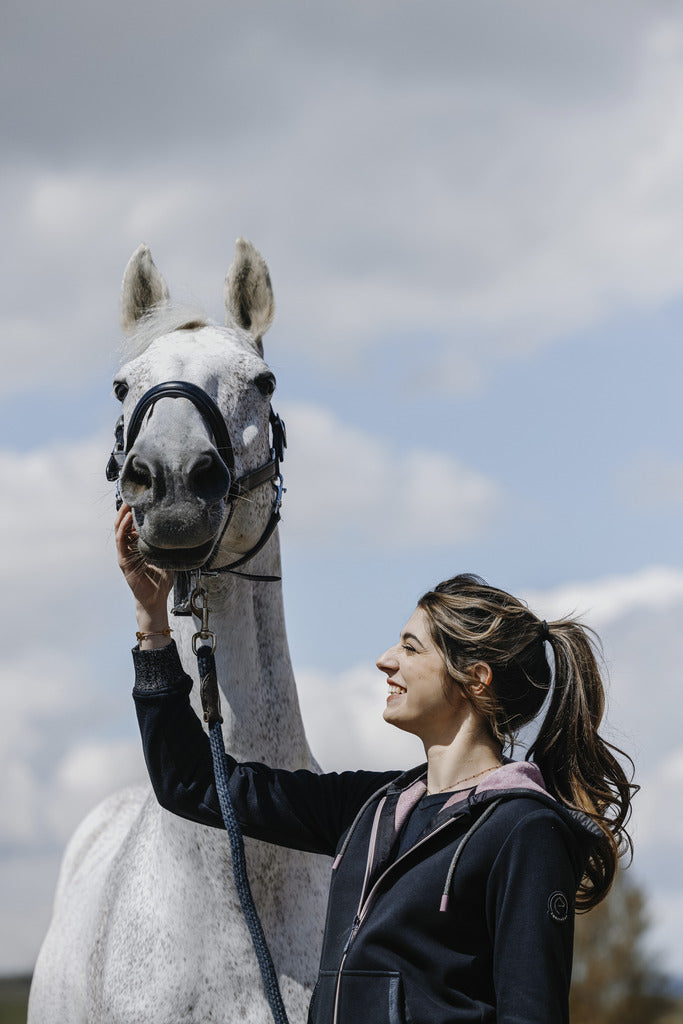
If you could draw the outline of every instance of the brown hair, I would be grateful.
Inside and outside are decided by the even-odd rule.
[[[632,793],[639,787],[632,785],[615,754],[626,758],[633,770],[632,760],[597,734],[605,709],[605,693],[597,658],[599,640],[594,632],[570,617],[542,623],[523,602],[472,574],[461,574],[436,586],[422,597],[417,605],[426,613],[433,640],[443,655],[448,673],[447,694],[453,681],[486,721],[495,739],[512,747],[519,729],[536,719],[547,699],[547,707],[537,735],[526,755],[539,766],[549,792],[566,806],[587,813],[602,830],[604,842],[594,845],[578,892],[577,908],[587,910],[601,901],[610,889],[620,856],[633,848],[626,827],[630,814]],[[474,693],[468,668],[478,662],[488,663],[492,671],[492,683]],[[545,639],[553,651],[554,673],[546,659]]]

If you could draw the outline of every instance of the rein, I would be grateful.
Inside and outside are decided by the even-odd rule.
[[[208,593],[202,584],[202,577],[214,577],[223,573],[231,573],[253,581],[278,582],[281,577],[246,573],[237,570],[260,552],[272,535],[280,519],[280,508],[285,487],[280,467],[286,445],[285,424],[270,406],[269,414],[272,442],[269,462],[236,478],[234,453],[227,425],[217,405],[203,389],[187,381],[169,381],[157,385],[146,392],[136,405],[131,416],[125,441],[123,416],[116,422],[114,447],[105,471],[108,480],[117,482],[116,499],[118,510],[122,503],[119,486],[119,477],[126,459],[138,435],[147,412],[162,398],[185,398],[191,401],[202,415],[216,442],[217,451],[229,474],[227,502],[230,507],[224,526],[206,562],[192,572],[175,572],[173,613],[177,615],[196,615],[202,623],[192,639],[192,648],[198,663],[201,702],[208,729],[218,799],[230,844],[235,885],[257,958],[265,993],[275,1024],[289,1024],[272,958],[249,884],[242,833],[229,792],[230,769],[223,738],[220,698],[214,655],[216,644],[215,634],[209,627]],[[255,488],[272,480],[276,491],[270,517],[260,537],[247,552],[229,565],[215,567],[213,563],[235,510],[237,500]]]

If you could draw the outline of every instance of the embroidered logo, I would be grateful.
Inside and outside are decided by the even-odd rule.
[[[556,891],[550,895],[548,902],[548,912],[551,918],[556,922],[563,923],[567,921],[569,914],[569,902],[567,898],[562,892]]]

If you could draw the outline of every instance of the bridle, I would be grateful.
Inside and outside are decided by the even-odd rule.
[[[136,440],[148,411],[162,398],[185,398],[193,403],[206,423],[216,444],[217,452],[228,472],[229,486],[226,498],[229,509],[224,526],[204,564],[192,572],[204,576],[231,573],[253,580],[267,582],[278,581],[280,577],[245,573],[237,571],[260,552],[272,535],[280,519],[280,509],[285,488],[280,467],[287,441],[284,422],[270,405],[269,420],[272,437],[270,459],[260,466],[236,478],[234,452],[227,424],[217,404],[202,388],[190,382],[177,380],[163,382],[146,391],[133,409],[124,441],[124,417],[120,416],[115,427],[115,443],[105,470],[106,479],[117,484],[116,500],[118,509],[122,503],[119,487],[119,477],[126,459]],[[270,517],[260,537],[248,551],[229,565],[217,566],[213,564],[236,507],[237,500],[268,481],[273,481],[275,495]],[[174,614],[191,614],[188,600],[190,572],[177,572],[174,605]]]

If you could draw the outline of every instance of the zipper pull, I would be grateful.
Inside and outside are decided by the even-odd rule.
[[[346,953],[356,934],[360,924],[360,916],[356,913],[348,938],[344,947],[342,955]]]

